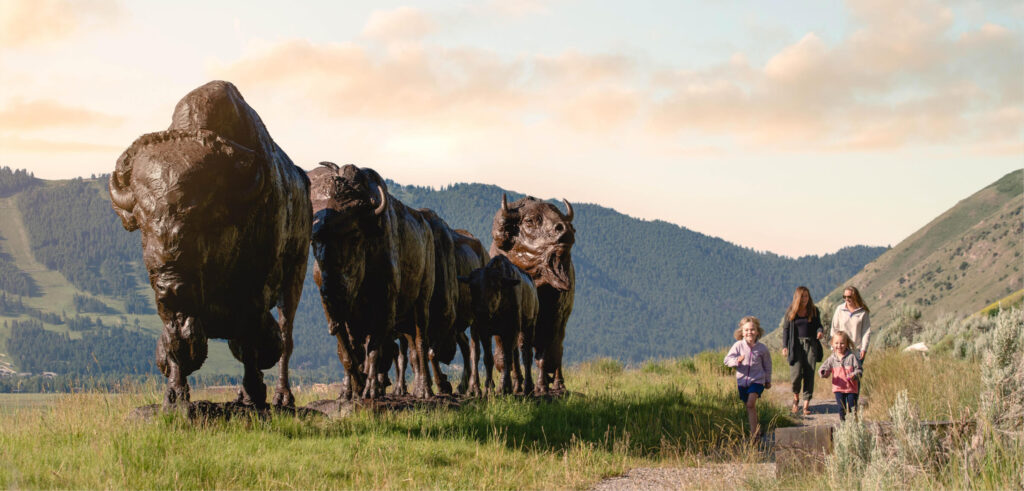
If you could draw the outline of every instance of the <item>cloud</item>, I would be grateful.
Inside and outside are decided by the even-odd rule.
[[[215,76],[232,80],[241,86],[265,90],[281,89],[282,95],[293,94],[297,103],[311,104],[330,117],[405,120],[427,119],[472,125],[502,117],[504,111],[514,110],[522,99],[521,88],[516,85],[522,69],[516,60],[505,60],[486,52],[472,49],[436,50],[413,44],[404,44],[380,54],[354,43],[332,44],[315,44],[302,40],[292,40],[272,46],[239,62],[213,69]]]
[[[812,32],[774,54],[760,69],[743,70],[743,60],[698,71],[665,73],[657,77],[670,93],[653,106],[651,124],[657,131],[727,133],[755,145],[852,150],[871,150],[917,144],[940,144],[978,141],[993,138],[1020,139],[1024,124],[1015,118],[1001,117],[1002,126],[984,124],[993,110],[1024,101],[1024,74],[1018,61],[1024,58],[1020,34],[990,23],[955,37],[952,31],[953,17],[950,9],[923,0],[895,3],[878,0],[855,0],[848,3],[857,28],[846,38],[831,45]]]
[[[343,121],[362,120],[470,130],[499,127],[503,131],[529,131],[537,121],[561,122],[560,130],[594,134],[619,132],[627,126],[662,140],[668,153],[681,137],[725,138],[735,146],[784,150],[875,150],[909,145],[963,143],[1002,147],[1021,139],[1024,122],[1007,109],[1024,105],[1024,74],[1018,61],[1024,58],[1020,33],[992,23],[954,33],[952,11],[942,5],[916,0],[894,4],[880,0],[852,0],[849,5],[854,23],[848,37],[830,42],[813,32],[804,34],[758,65],[739,52],[718,64],[699,68],[653,66],[650,61],[615,53],[504,54],[475,47],[454,48],[427,43],[422,39],[435,25],[425,13],[408,7],[373,14],[364,31],[371,43],[318,44],[305,40],[286,40],[246,54],[241,60],[215,68],[213,75],[236,81],[240,86],[271,92],[328,118]],[[382,49],[371,41],[387,40]]]
[[[399,40],[409,40],[420,39],[432,33],[435,29],[434,22],[420,9],[404,6],[395,9],[383,11],[376,11],[371,14],[363,30],[363,35],[369,38],[386,41]]]
[[[91,152],[119,154],[123,150],[123,146],[119,146],[73,141],[64,141],[40,139],[29,139],[13,136],[0,135],[0,144],[7,152],[24,152],[45,154],[56,153],[74,153]]]
[[[66,38],[80,30],[106,25],[118,18],[121,12],[120,5],[115,2],[98,0],[5,0],[0,3],[0,47],[16,48],[34,44],[46,43]]]
[[[27,101],[19,99],[14,99],[0,109],[0,129],[11,130],[34,130],[57,127],[115,126],[123,122],[121,117],[111,115],[77,107],[68,106],[53,100],[35,100]]]
[[[549,12],[549,5],[552,0],[490,0],[487,4],[487,8],[502,15],[517,17],[532,15],[545,14]]]

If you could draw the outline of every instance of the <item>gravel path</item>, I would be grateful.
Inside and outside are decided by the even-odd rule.
[[[674,468],[638,468],[628,471],[624,476],[606,479],[598,483],[592,490],[599,491],[713,489],[758,488],[757,483],[766,479],[774,479],[775,471],[775,463],[761,463],[757,464],[712,464],[696,467]]]

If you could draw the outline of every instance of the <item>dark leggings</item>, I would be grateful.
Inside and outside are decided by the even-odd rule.
[[[798,345],[795,347],[797,351],[796,356],[797,362],[790,366],[790,375],[792,386],[792,392],[799,395],[800,400],[806,401],[810,401],[813,396],[815,377],[816,373],[815,368],[816,362],[811,363],[811,346],[812,340],[809,338],[797,338]]]
[[[845,421],[846,412],[856,413],[858,401],[858,393],[850,393],[834,392],[837,403],[839,407],[840,420]]]

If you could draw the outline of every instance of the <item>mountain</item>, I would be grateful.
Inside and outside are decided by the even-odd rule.
[[[1024,288],[1024,260],[1021,256],[1024,249],[1024,170],[1016,170],[961,201],[867,265],[862,270],[830,292],[826,301],[836,306],[841,300],[844,285],[854,285],[860,290],[871,311],[872,324],[883,329],[909,311],[920,323],[933,322],[946,315],[958,319],[977,312],[990,304]]]
[[[689,354],[729,344],[738,318],[751,313],[767,320],[780,318],[796,285],[806,285],[814,292],[825,292],[886,250],[880,247],[850,246],[830,255],[790,258],[746,248],[665,222],[639,220],[595,204],[578,203],[574,204],[577,239],[573,251],[578,283],[575,307],[566,333],[566,360],[570,364],[601,355],[628,362]],[[32,346],[14,339],[45,339],[85,349],[133,332],[154,337],[160,328],[142,259],[139,234],[125,232],[110,207],[103,175],[98,178],[61,181],[23,180],[0,199],[0,267],[4,267],[0,293],[0,346]],[[388,182],[391,193],[409,206],[434,208],[452,227],[467,229],[489,247],[491,221],[505,192],[511,201],[524,195],[491,185],[459,184],[437,189]],[[308,274],[296,321],[293,368],[339,373],[334,339],[328,336],[317,291]],[[241,373],[240,365],[230,358],[224,343],[214,343],[202,373]],[[47,367],[47,362],[36,359],[58,351],[22,352],[9,354],[18,366]],[[133,341],[119,357],[152,359],[154,346]],[[68,371],[102,370],[98,363],[91,367],[66,367]],[[67,334],[64,340],[45,334],[40,329]]]

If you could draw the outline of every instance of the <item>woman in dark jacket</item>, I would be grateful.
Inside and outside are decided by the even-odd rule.
[[[800,285],[794,292],[793,299],[784,318],[783,333],[783,355],[787,357],[792,382],[793,404],[791,410],[794,414],[798,413],[801,399],[803,400],[803,415],[810,415],[809,403],[813,395],[816,364],[822,360],[822,346],[819,340],[823,337],[823,328],[818,308],[814,304],[808,289]]]

